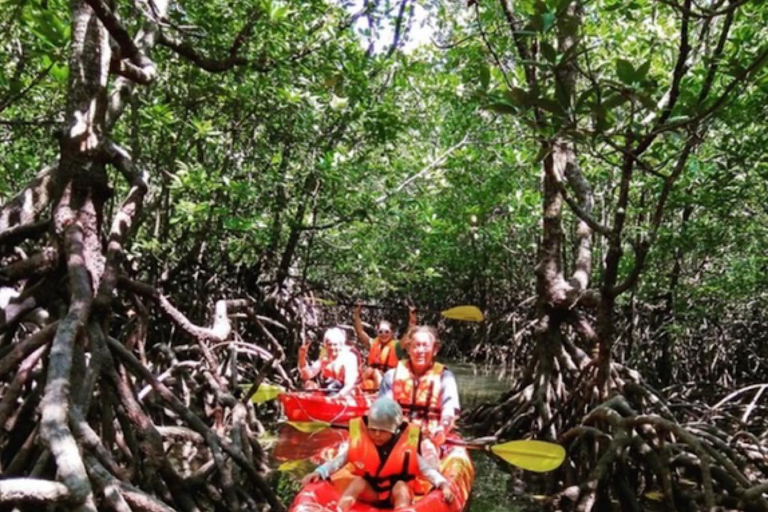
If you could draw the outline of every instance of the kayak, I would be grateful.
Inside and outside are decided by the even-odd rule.
[[[358,393],[342,397],[328,395],[322,392],[304,391],[289,392],[278,395],[288,421],[303,422],[324,422],[336,424],[344,424],[353,418],[362,416],[367,412],[377,395],[373,393]]]
[[[440,491],[434,489],[422,496],[416,496],[411,506],[401,509],[402,512],[461,512],[467,506],[474,478],[474,468],[466,448],[458,446],[452,446],[447,448],[440,462],[440,471],[451,483],[455,498],[451,505],[445,502]],[[304,512],[333,511],[343,491],[354,476],[345,468],[333,475],[330,481],[322,481],[310,484],[302,488],[295,498],[288,512]],[[350,512],[377,512],[390,509],[381,509],[357,500]],[[452,437],[459,442],[460,437]]]
[[[272,453],[273,458],[278,462],[283,462],[299,460],[310,460],[316,464],[320,464],[325,460],[330,460],[338,449],[338,447],[348,439],[348,433],[347,429],[329,428],[308,434],[289,425],[282,425],[278,430],[278,438]]]

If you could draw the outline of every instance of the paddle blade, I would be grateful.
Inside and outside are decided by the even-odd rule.
[[[298,469],[303,467],[307,465],[307,461],[303,459],[288,461],[284,462],[277,467],[277,470],[281,472],[290,472]]]
[[[304,433],[311,434],[324,430],[330,427],[331,425],[330,423],[320,422],[302,422],[288,421],[287,424],[291,426]]]
[[[447,318],[465,321],[480,322],[484,320],[483,313],[476,306],[466,305],[449,308],[448,310],[442,311],[441,315]]]
[[[274,399],[281,393],[285,391],[283,387],[278,385],[270,384],[266,383],[262,383],[254,394],[251,398],[251,401],[257,404],[261,404]]]
[[[565,451],[563,447],[557,444],[534,440],[518,440],[492,446],[490,450],[495,454],[502,458],[509,463],[523,469],[535,472],[546,472],[551,471],[559,467],[565,459]]]

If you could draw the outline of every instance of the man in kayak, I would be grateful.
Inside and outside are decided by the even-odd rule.
[[[358,302],[354,310],[353,321],[356,334],[363,344],[368,347],[369,351],[367,366],[362,374],[362,379],[367,388],[378,389],[384,372],[397,366],[398,362],[405,354],[399,340],[395,338],[392,324],[387,320],[382,320],[378,323],[377,336],[372,339],[365,331],[361,318],[362,303]],[[409,311],[409,329],[416,324],[415,308],[411,307]]]
[[[358,360],[354,353],[346,346],[346,332],[340,328],[334,327],[325,331],[323,339],[325,354],[320,359],[310,364],[307,363],[307,351],[310,344],[304,343],[299,350],[299,365],[300,375],[306,389],[328,389],[337,391],[336,395],[341,396],[349,395],[354,391],[359,378]]]
[[[349,424],[349,445],[342,448],[336,458],[320,466],[302,480],[303,486],[327,478],[349,463],[351,470],[355,477],[343,492],[337,506],[336,512],[348,512],[358,499],[379,508],[392,508],[396,509],[410,505],[413,499],[416,477],[426,478],[435,488],[440,489],[446,502],[453,502],[454,496],[449,482],[438,470],[419,454],[420,429],[417,425],[404,423],[401,407],[390,398],[380,397],[371,407],[366,418],[353,418]]]
[[[418,326],[409,330],[407,341],[409,360],[401,360],[397,367],[385,372],[378,395],[392,398],[402,407],[407,420],[416,422],[420,425],[428,438],[421,448],[424,456],[437,459],[436,448],[445,443],[447,433],[451,431],[460,408],[458,391],[454,374],[434,359],[440,345],[436,330],[428,326]]]

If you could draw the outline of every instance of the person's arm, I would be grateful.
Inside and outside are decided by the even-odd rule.
[[[446,433],[452,429],[456,418],[460,411],[460,406],[458,390],[456,380],[454,374],[449,370],[445,370],[441,377],[441,396],[442,400],[441,409],[441,425]]]
[[[340,450],[337,456],[333,459],[319,466],[311,473],[302,480],[303,485],[322,479],[327,479],[346,465],[348,461],[348,448],[345,444]]]
[[[309,345],[306,343],[300,346],[299,351],[299,372],[301,380],[309,380],[315,377],[320,372],[320,361],[316,361],[308,365],[306,359]]]
[[[354,389],[358,381],[358,363],[356,355],[350,350],[345,350],[342,363],[344,366],[344,382],[342,387],[337,394],[340,396],[345,396],[351,393]]]
[[[440,488],[443,484],[448,482],[446,478],[441,474],[439,470],[435,467],[425,458],[419,455],[418,458],[419,469],[423,476],[436,488]]]
[[[361,311],[362,307],[359,302],[354,307],[353,320],[354,328],[357,336],[364,346],[370,347],[372,341],[368,334],[366,333],[362,324],[361,315]]]
[[[392,389],[393,387],[394,374],[395,370],[390,368],[384,375],[380,384],[379,391],[379,397],[383,397],[394,398]]]
[[[408,344],[410,340],[411,331],[416,327],[418,322],[416,312],[417,310],[415,306],[409,306],[408,311],[408,325],[404,334],[400,338],[400,346],[403,354],[407,354],[408,348]]]

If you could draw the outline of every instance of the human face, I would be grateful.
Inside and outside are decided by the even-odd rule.
[[[369,436],[374,444],[378,446],[386,445],[385,444],[390,441],[393,436],[393,434],[385,430],[380,430],[378,429],[368,428]]]
[[[412,367],[417,373],[421,373],[432,367],[434,356],[435,341],[431,335],[427,332],[418,332],[412,335],[409,345],[408,351]]]
[[[380,340],[385,343],[389,342],[393,337],[391,325],[385,322],[381,322],[378,327],[377,334]]]
[[[331,359],[335,359],[339,354],[341,350],[342,346],[341,342],[338,339],[327,338],[323,341],[325,342],[326,350],[328,355]]]

